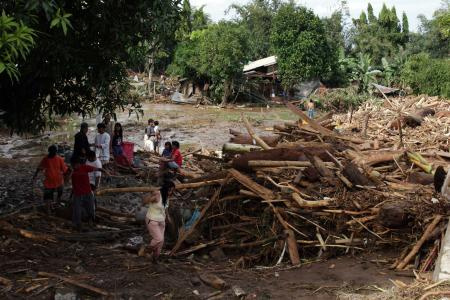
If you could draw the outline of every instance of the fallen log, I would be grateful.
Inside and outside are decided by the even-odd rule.
[[[356,158],[352,160],[354,161],[353,162],[360,166],[372,166],[381,163],[389,162],[393,162],[395,160],[399,160],[401,156],[402,156],[404,152],[402,151],[376,151],[378,152],[373,152],[362,155],[356,154]]]
[[[222,148],[223,153],[238,154],[246,153],[256,151],[262,150],[262,148],[258,146],[252,145],[246,145],[229,143],[225,143]]]
[[[58,275],[58,274],[51,273],[45,272],[38,272],[39,277],[40,276],[45,277],[55,278],[71,284],[78,287],[82,288],[100,295],[107,297],[112,295],[112,294],[102,289],[92,286],[88,284],[82,283],[73,279]]]
[[[314,208],[326,206],[330,206],[333,202],[333,200],[332,199],[318,200],[314,201],[308,200],[303,199],[298,193],[292,193],[292,197],[298,205],[299,207],[304,208]]]
[[[248,166],[253,168],[254,167],[287,167],[291,166],[300,167],[307,167],[312,165],[309,161],[278,161],[258,160],[251,160],[249,161],[248,162]]]
[[[160,189],[159,187],[149,186],[147,187],[136,187],[114,188],[109,188],[101,189],[96,192],[96,195],[99,196],[109,193],[130,193],[128,192],[142,193],[156,191]],[[225,179],[216,179],[218,180],[213,180],[200,182],[184,183],[175,184],[175,188],[180,190],[183,189],[196,188],[218,184],[221,184]]]
[[[433,220],[427,227],[422,236],[419,240],[414,246],[407,256],[397,265],[396,269],[399,270],[404,269],[409,262],[413,259],[422,246],[428,239],[437,225],[438,225],[442,218],[442,216],[440,215],[436,215]]]
[[[232,160],[232,167],[237,170],[248,172],[252,172],[252,168],[248,164],[249,161],[299,161],[308,161],[308,160],[303,151],[288,149],[280,148],[282,149],[273,149],[254,152],[244,154]]]
[[[241,115],[245,126],[249,134],[254,141],[265,150],[267,150],[271,149],[271,147],[267,145],[267,143],[256,134],[253,129],[246,117],[242,114]]]
[[[229,142],[232,143],[237,144],[241,144],[254,145],[255,143],[254,139],[251,136],[247,134],[240,134],[234,136],[230,138]],[[273,135],[271,136],[262,136],[260,137],[267,145],[271,147],[275,147],[278,143],[278,142],[281,138],[281,136],[279,135]]]

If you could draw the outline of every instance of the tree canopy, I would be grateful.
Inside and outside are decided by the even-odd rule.
[[[304,7],[298,6],[292,3],[282,5],[275,16],[271,33],[271,39],[272,49],[278,58],[277,62],[282,82],[287,88],[297,82],[314,78],[320,78],[331,70],[332,63],[337,60],[337,53],[330,47],[322,21],[310,10]]]
[[[16,62],[20,80],[14,81],[4,72],[0,73],[0,88],[2,93],[0,108],[4,113],[0,115],[0,119],[15,131],[39,130],[47,124],[49,119],[55,115],[65,115],[73,113],[84,115],[90,114],[95,108],[110,112],[119,107],[124,107],[128,102],[127,95],[128,87],[125,61],[128,57],[127,49],[145,39],[154,41],[163,39],[169,34],[173,33],[178,20],[179,9],[177,0],[149,1],[136,0],[130,1],[57,1],[45,0],[13,1],[1,1],[0,11],[7,11],[9,16],[35,34],[33,38],[34,44],[28,48],[29,52],[24,59]],[[2,47],[0,57],[5,57],[6,50]],[[0,27],[3,34],[7,29]]]

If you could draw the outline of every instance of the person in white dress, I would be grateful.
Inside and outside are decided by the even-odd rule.
[[[111,139],[109,133],[105,132],[106,128],[106,125],[102,123],[97,124],[98,134],[96,135],[94,144],[95,148],[96,155],[100,160],[103,166],[104,166],[109,163],[110,157],[110,143]]]

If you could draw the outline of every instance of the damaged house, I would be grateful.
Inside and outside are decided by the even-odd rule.
[[[298,99],[305,98],[322,86],[321,82],[317,79],[298,83],[295,85],[286,93],[281,81],[278,77],[277,58],[276,56],[270,56],[249,63],[243,67],[243,74],[245,77],[245,89],[248,94],[261,97],[267,101],[282,101],[283,97],[288,96]]]

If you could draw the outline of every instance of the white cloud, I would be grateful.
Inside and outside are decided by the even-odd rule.
[[[416,31],[419,24],[417,17],[420,14],[424,14],[427,18],[431,18],[434,11],[440,7],[441,0],[430,0],[424,1],[420,0],[393,0],[389,1],[377,0],[373,0],[369,2],[373,5],[375,15],[377,16],[384,2],[389,8],[395,5],[399,19],[401,19],[401,15],[404,11],[408,17],[411,31]],[[215,21],[232,18],[233,14],[226,15],[225,12],[232,3],[244,4],[250,1],[246,0],[237,1],[233,0],[191,0],[191,4],[197,7],[205,5],[205,10],[211,17]],[[340,1],[336,0],[297,0],[298,3],[310,8],[321,17],[328,16],[337,8]],[[362,10],[366,10],[368,1],[354,0],[348,0],[349,11],[352,18],[357,18]]]

